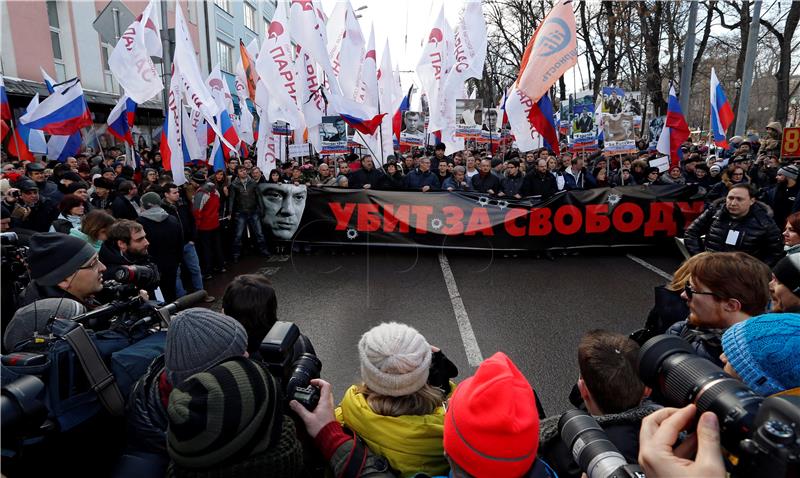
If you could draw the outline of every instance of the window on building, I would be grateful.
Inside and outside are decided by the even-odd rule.
[[[51,0],[46,2],[47,6],[47,10],[49,23],[49,27],[58,29],[60,26],[58,16],[57,3]]]
[[[257,28],[256,23],[256,9],[249,4],[245,2],[244,5],[244,25],[249,29],[255,33]]]
[[[113,49],[113,46],[107,43],[102,43],[101,48],[102,64],[104,72],[104,79],[106,90],[111,92],[118,93],[118,89],[117,84],[114,80],[113,75],[108,64],[108,60],[110,53]]]
[[[52,51],[57,81],[61,82],[66,80],[66,71],[61,44],[61,36],[60,23],[58,13],[58,6],[56,1],[49,0],[46,3],[50,33]]]
[[[233,72],[232,63],[232,59],[233,55],[232,53],[233,47],[224,42],[217,40],[217,53],[219,65],[221,70],[228,72]]]
[[[214,0],[215,5],[227,12],[230,13],[230,0]]]

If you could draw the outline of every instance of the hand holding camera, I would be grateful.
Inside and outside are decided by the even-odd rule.
[[[673,445],[677,441],[679,432],[689,429],[697,411],[694,403],[682,408],[664,408],[650,415],[643,420],[640,432],[640,443],[639,462],[647,476],[659,477],[664,476],[689,476],[722,477],[727,475],[720,450],[720,434],[717,416],[712,412],[704,412],[698,421],[696,433],[673,450]]]
[[[335,420],[334,409],[334,400],[332,390],[332,385],[326,381],[321,379],[314,379],[310,382],[313,387],[318,387],[320,396],[318,404],[313,410],[309,410],[297,400],[291,400],[289,404],[290,408],[297,414],[304,423],[307,431],[312,438],[315,438],[324,427]]]

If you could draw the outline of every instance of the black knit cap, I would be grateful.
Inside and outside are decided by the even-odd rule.
[[[31,238],[28,259],[32,279],[36,280],[39,284],[47,286],[54,286],[78,270],[97,254],[96,250],[86,242],[79,238],[56,232],[36,233]]]
[[[795,295],[800,297],[800,255],[796,254],[792,254],[781,259],[773,268],[773,273],[778,281],[785,286]]]
[[[99,176],[93,180],[93,186],[101,188],[108,189],[110,190],[114,188],[114,184],[112,181],[105,178],[101,176]]]
[[[169,471],[178,476],[298,476],[303,467],[302,448],[296,437],[292,420],[282,415],[277,382],[262,365],[243,357],[236,357],[225,360],[208,370],[189,377],[171,392],[167,409],[169,421],[167,448],[172,461]]]

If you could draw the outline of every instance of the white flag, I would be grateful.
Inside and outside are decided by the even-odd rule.
[[[192,160],[206,160],[206,145],[200,143],[196,131],[192,127],[191,120],[187,108],[181,108],[183,111],[182,121],[181,126],[183,134],[182,138],[186,145],[186,151],[188,151],[189,157]],[[205,130],[205,125],[202,126]]]
[[[180,4],[176,4],[175,23],[175,49],[173,61],[175,71],[180,73],[183,93],[188,104],[195,109],[199,109],[212,129],[230,149],[236,149],[235,145],[230,145],[225,139],[213,119],[223,109],[216,102],[204,81],[198,64],[194,47]]]
[[[316,69],[316,65],[298,44],[297,51],[297,56],[295,62],[298,84],[302,86],[299,98],[307,129],[308,128],[320,125],[325,111],[325,102],[322,94],[320,90],[321,82]]]
[[[266,89],[256,95],[256,102],[258,106],[266,111],[271,121],[286,121],[296,128],[304,127],[304,121],[297,97],[302,88],[297,82],[292,53],[292,48],[288,28],[286,2],[278,2],[273,19],[268,28],[268,36],[263,40],[256,64],[257,71]]]
[[[180,73],[175,65],[173,65],[173,72],[170,84],[170,89],[168,97],[168,107],[166,113],[167,117],[165,123],[167,130],[165,133],[167,138],[167,148],[168,158],[164,158],[165,155],[162,147],[162,159],[166,162],[165,166],[172,171],[173,182],[179,186],[186,182],[184,170],[184,163],[186,158],[184,158],[184,147],[182,137],[182,130],[183,112]]]
[[[312,0],[292,1],[290,11],[290,31],[293,42],[300,45],[312,59],[321,65],[323,70],[328,76],[331,91],[338,94],[341,90],[337,78],[328,55],[324,14],[318,4]],[[279,2],[279,9],[282,2]]]
[[[117,80],[129,96],[138,104],[144,103],[163,90],[162,81],[150,57],[152,53],[148,49],[145,31],[153,23],[150,17],[153,6],[155,0],[151,0],[141,15],[139,20],[135,21],[125,30],[108,59],[109,67]]]
[[[377,113],[379,98],[378,81],[378,70],[375,43],[375,34],[373,25],[365,53],[360,62],[363,66],[362,71],[363,76],[360,81],[360,86],[357,101],[364,104],[370,111],[374,111],[373,115]],[[348,95],[344,94],[345,98]]]
[[[427,36],[427,41],[417,66],[417,73],[424,91],[427,95],[429,107],[429,121],[428,134],[437,130],[431,126],[446,124],[447,118],[442,117],[440,108],[436,107],[440,102],[440,94],[443,88],[445,79],[453,64],[453,48],[454,42],[453,33],[444,15],[444,6],[442,6],[436,19]]]
[[[531,125],[528,118],[529,112],[535,103],[523,93],[517,89],[515,85],[512,85],[507,94],[506,105],[506,112],[519,149],[524,152],[533,150],[543,146],[543,141],[540,135]]]
[[[217,64],[207,78],[206,83],[210,91],[212,96],[219,107],[230,112],[233,111],[232,95],[225,80],[222,75],[218,64]]]
[[[44,132],[42,130],[32,129],[29,131],[29,135],[27,139],[27,146],[29,151],[33,153],[47,154],[47,144],[45,140]],[[39,96],[37,92],[29,103],[26,109],[26,113],[34,111],[39,105]]]
[[[385,164],[386,157],[392,154],[394,150],[393,141],[393,117],[402,102],[402,91],[399,86],[399,75],[396,77],[392,67],[392,60],[388,40],[387,38],[383,51],[381,59],[381,65],[377,75],[380,103],[380,113],[387,113],[382,119],[378,137],[382,142],[382,159],[381,164]]]
[[[456,100],[460,94],[467,79],[472,78],[481,79],[487,50],[487,32],[486,25],[482,12],[480,1],[470,1],[464,4],[455,33],[453,48],[453,64],[448,73],[439,94],[438,102],[430,104],[431,111],[436,108],[438,112],[430,114],[429,130],[434,131],[455,128]]]
[[[346,98],[357,99],[361,88],[361,79],[364,66],[362,60],[367,50],[365,39],[351,4],[349,0],[345,2],[337,2],[334,11],[328,21],[327,28],[328,50],[334,72],[337,76],[343,94]]]
[[[277,154],[276,141],[272,129],[272,122],[268,115],[268,104],[265,104],[263,108],[259,105],[259,101],[257,101],[256,106],[259,117],[258,132],[258,139],[256,144],[257,152],[257,165],[263,172],[265,176],[269,177],[271,170],[276,168],[277,164]],[[266,86],[261,80],[257,84],[257,98],[264,97],[266,103],[270,102],[266,93]]]

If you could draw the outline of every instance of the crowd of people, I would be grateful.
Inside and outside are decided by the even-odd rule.
[[[205,165],[187,167],[187,183],[177,187],[157,152],[141,151],[142,166],[134,171],[116,148],[99,155],[87,154],[58,163],[2,161],[2,232],[13,231],[29,243],[29,283],[3,318],[3,351],[18,351],[46,325],[22,318],[77,313],[98,307],[105,280],[131,280],[145,297],[168,303],[203,285],[247,252],[269,257],[282,238],[263,231],[264,183],[331,187],[427,191],[471,191],[512,198],[539,196],[545,199],[561,191],[623,185],[696,184],[707,199],[707,209],[686,230],[685,245],[690,254],[669,284],[656,289],[655,304],[643,328],[630,336],[597,329],[584,334],[574,356],[580,373],[569,401],[592,415],[628,462],[640,464],[648,476],[725,476],[727,463],[720,448],[720,419],[708,411],[695,423],[696,405],[675,408],[661,391],[646,386],[637,370],[638,349],[648,339],[661,334],[680,336],[699,354],[762,396],[800,396],[800,204],[797,165],[781,161],[772,144],[733,137],[731,150],[717,156],[702,145],[684,144],[684,161],[664,172],[648,166],[655,153],[609,158],[602,155],[553,155],[547,150],[516,152],[459,151],[447,156],[444,146],[397,155],[380,168],[371,156],[351,156],[287,163],[265,175],[250,158],[229,160],[224,170],[213,171]],[[170,323],[162,350],[132,387],[126,402],[126,434],[113,470],[117,476],[319,476],[331,469],[335,476],[578,477],[583,473],[557,432],[561,411],[544,411],[530,383],[510,357],[500,351],[483,362],[472,374],[464,377],[442,351],[411,326],[391,321],[365,331],[354,351],[360,362],[360,381],[348,389],[337,406],[330,384],[320,377],[311,381],[321,396],[311,409],[286,396],[285,383],[267,367],[259,347],[278,319],[276,293],[265,276],[244,273],[227,284],[219,312],[197,306],[176,314]]]

